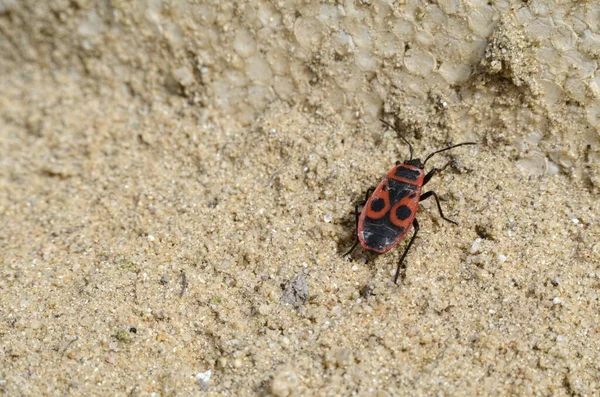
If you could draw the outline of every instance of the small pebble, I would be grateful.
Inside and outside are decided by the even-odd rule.
[[[155,239],[156,238],[152,235],[148,235],[147,238],[147,239],[149,242],[153,242]]]
[[[329,213],[324,216],[324,221],[327,223],[331,223],[333,219],[333,215],[330,213]]]
[[[480,252],[480,245],[482,241],[482,239],[480,238],[476,238],[471,247],[469,252],[472,254],[474,254]]]
[[[501,263],[505,262],[507,258],[504,254],[499,253],[498,255],[497,253],[497,260]]]
[[[208,383],[212,375],[212,370],[208,370],[208,371],[196,374],[195,377],[197,380],[202,381],[205,383]]]
[[[163,320],[167,318],[168,316],[165,310],[156,310],[158,311],[153,311],[153,315],[155,319],[159,320]]]
[[[298,273],[290,280],[284,285],[284,290],[283,295],[281,298],[282,302],[288,303],[296,307],[299,307],[304,304],[304,303],[308,297],[308,284],[305,277],[304,273]]]
[[[479,264],[483,263],[483,259],[481,255],[474,255],[470,257],[471,261],[471,263],[476,264],[476,265]]]

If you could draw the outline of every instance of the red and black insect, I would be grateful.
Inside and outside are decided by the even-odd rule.
[[[358,203],[355,208],[357,240],[349,251],[343,255],[349,254],[355,249],[359,242],[364,249],[378,254],[382,254],[390,250],[405,238],[412,225],[414,233],[398,263],[393,283],[397,283],[403,261],[414,241],[419,229],[419,223],[415,217],[418,209],[418,203],[432,196],[435,198],[441,218],[456,225],[458,223],[445,217],[442,210],[438,196],[433,190],[421,194],[422,187],[429,182],[435,173],[444,170],[450,163],[439,169],[434,167],[425,175],[424,168],[428,160],[434,155],[460,146],[477,144],[474,142],[465,142],[447,147],[433,152],[427,156],[423,162],[419,159],[413,159],[413,147],[390,123],[380,120],[391,128],[409,145],[410,158],[402,163],[398,160],[395,167],[389,171],[377,187],[372,187],[367,190],[365,200]],[[359,206],[363,206],[363,210],[359,212]]]

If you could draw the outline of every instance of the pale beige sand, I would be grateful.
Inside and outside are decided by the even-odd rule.
[[[407,260],[406,280],[396,288],[390,280],[400,249],[365,263],[359,250],[351,264],[339,254],[351,244],[353,202],[407,151],[393,135],[381,136],[383,129],[352,131],[332,121],[311,118],[277,103],[254,128],[242,129],[216,117],[199,124],[194,109],[176,97],[147,106],[134,98],[112,92],[88,92],[67,77],[56,83],[35,70],[13,71],[2,97],[1,244],[2,256],[0,344],[3,350],[0,387],[9,395],[70,394],[190,394],[205,388],[215,394],[285,393],[286,388],[326,395],[373,392],[464,395],[483,394],[594,394],[598,383],[599,205],[597,199],[566,176],[524,178],[504,151],[487,143],[454,151],[457,166],[430,182],[443,198],[447,214],[461,222],[457,227],[441,222],[432,203],[420,211],[422,232]],[[283,283],[303,272],[309,287],[308,302],[297,309],[280,301]],[[434,139],[413,139],[419,154],[442,143]],[[209,384],[200,386],[194,375],[212,370]],[[469,253],[478,233],[487,233],[477,252]],[[373,294],[361,298],[360,292],[369,283]],[[431,165],[445,162],[441,155]]]
[[[556,175],[528,176],[516,166],[518,151],[513,148],[524,130],[549,124],[541,108],[522,99],[519,88],[491,79],[469,87],[488,93],[477,100],[466,98],[476,123],[466,131],[433,105],[419,110],[424,116],[420,126],[404,126],[419,155],[464,139],[479,139],[482,144],[435,157],[429,165],[441,166],[450,158],[456,163],[428,185],[442,196],[446,215],[460,222],[456,227],[440,220],[433,202],[423,204],[418,215],[422,231],[407,259],[406,279],[396,287],[390,280],[403,247],[373,259],[356,250],[353,263],[340,255],[353,243],[353,204],[408,152],[402,142],[378,124],[351,128],[330,110],[327,117],[275,101],[253,125],[241,127],[233,115],[192,104],[184,97],[151,90],[140,96],[124,87],[23,61],[3,64],[0,99],[0,392],[9,395],[352,395],[598,395],[600,384],[600,244],[600,202],[583,174],[562,169]],[[308,299],[297,307],[281,301],[286,284],[295,276],[306,279]],[[564,127],[558,140],[576,140],[578,124],[570,124],[565,111],[551,121]],[[532,108],[525,118],[521,109]]]

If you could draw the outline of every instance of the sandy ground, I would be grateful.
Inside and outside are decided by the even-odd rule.
[[[66,395],[173,396],[201,395],[446,396],[503,395],[600,396],[600,205],[594,179],[600,172],[591,155],[585,157],[586,137],[597,139],[597,130],[581,131],[584,108],[574,103],[549,108],[518,82],[519,69],[507,77],[486,72],[453,89],[450,104],[441,97],[411,109],[401,89],[384,104],[420,156],[460,140],[478,140],[480,144],[433,157],[428,167],[454,162],[427,186],[439,194],[447,216],[460,222],[457,227],[442,221],[433,202],[423,202],[417,215],[422,229],[407,259],[405,276],[398,286],[390,282],[406,241],[389,253],[375,258],[357,249],[350,259],[342,256],[354,240],[354,204],[399,160],[407,159],[407,146],[379,123],[349,125],[334,107],[328,105],[293,107],[277,99],[248,126],[234,115],[196,102],[164,85],[150,55],[126,58],[126,51],[106,52],[149,71],[145,78],[110,79],[125,70],[94,58],[105,37],[82,51],[82,67],[62,35],[68,24],[56,28],[54,42],[44,42],[48,27],[39,28],[39,53],[18,52],[28,35],[14,34],[0,49],[15,56],[0,62],[0,394],[14,396]],[[544,169],[534,157],[526,157],[529,150],[553,153],[558,160]],[[3,33],[14,32],[22,21],[17,12],[1,18]],[[131,45],[107,34],[107,45]],[[43,64],[46,52],[65,64]],[[518,47],[511,54],[517,59],[524,48]]]
[[[52,78],[32,67],[4,76],[0,123],[0,261],[0,392],[9,395],[267,395],[375,395],[578,395],[595,395],[599,386],[599,294],[600,289],[598,199],[563,173],[550,177],[526,177],[518,170],[509,152],[480,136],[481,145],[462,148],[431,161],[433,167],[453,157],[455,164],[429,184],[441,195],[447,215],[461,222],[457,227],[441,221],[432,203],[423,203],[419,215],[422,231],[407,259],[406,279],[397,287],[390,282],[401,248],[373,259],[356,250],[352,263],[340,254],[352,244],[354,202],[407,152],[401,141],[382,127],[352,130],[333,119],[320,119],[275,102],[254,126],[242,129],[222,116],[190,107],[182,97],[157,97],[150,106],[116,87],[88,90],[83,82],[59,73]],[[418,154],[448,142],[410,134]],[[280,300],[296,274],[295,306]],[[471,136],[448,137],[454,142]]]

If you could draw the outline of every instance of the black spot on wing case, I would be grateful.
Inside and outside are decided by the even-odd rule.
[[[400,205],[396,210],[396,217],[400,220],[405,220],[409,218],[412,214],[411,210],[408,206],[404,205]]]
[[[376,198],[378,199],[372,200],[371,205],[371,209],[376,212],[378,212],[384,209],[385,207],[385,200],[381,198]]]

